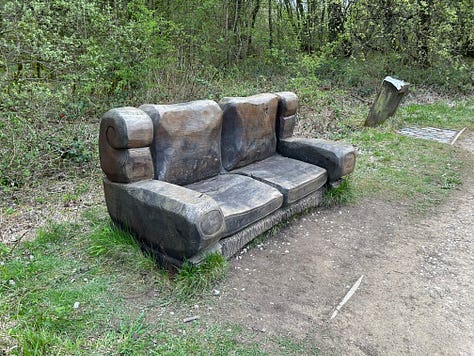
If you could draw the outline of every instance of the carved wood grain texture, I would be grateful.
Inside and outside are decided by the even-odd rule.
[[[278,189],[284,195],[284,205],[290,204],[312,193],[322,187],[327,182],[327,174],[326,170],[315,165],[278,155],[274,155],[266,159],[235,170],[231,171],[233,173],[246,175]]]
[[[155,179],[182,185],[188,184],[217,175],[221,170],[221,154],[220,150],[222,119],[222,112],[218,104],[210,100],[202,100],[187,103],[170,105],[153,105],[149,104],[139,107],[150,115],[154,125],[154,137],[151,150],[155,167]]]
[[[278,190],[266,184],[245,176],[230,174],[223,174],[218,176],[186,186],[188,188],[205,194],[213,198],[220,206],[222,210],[226,224],[226,236],[232,234],[241,229],[273,212],[281,206],[283,201],[283,196]]]
[[[105,137],[112,148],[119,149],[146,147],[151,144],[153,137],[153,124],[151,119],[144,111],[131,107],[114,108],[105,113],[101,121],[100,132],[105,131],[105,136],[101,135],[101,140]]]
[[[278,104],[278,99],[276,95],[272,94],[261,94],[247,97],[236,97],[224,98],[219,104],[223,111],[222,142],[222,164],[227,171],[235,168],[244,166],[253,162],[264,159],[275,153],[276,149],[276,142],[275,123]]]

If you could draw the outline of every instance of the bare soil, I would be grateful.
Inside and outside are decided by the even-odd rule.
[[[349,207],[318,210],[293,222],[265,243],[231,261],[229,277],[226,281],[216,308],[219,318],[238,323],[262,335],[286,336],[317,345],[323,354],[372,355],[398,355],[402,354],[423,355],[474,355],[474,178],[471,172],[467,172],[461,189],[454,192],[446,203],[434,209],[425,217],[411,216],[407,204],[368,200]],[[363,275],[363,279],[359,288],[334,319],[330,320],[333,311],[352,286]],[[474,134],[463,136],[457,144],[468,150],[474,161]]]

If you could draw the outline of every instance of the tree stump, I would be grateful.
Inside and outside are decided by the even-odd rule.
[[[391,116],[395,113],[403,97],[408,91],[409,87],[409,83],[387,76],[384,80],[377,96],[371,108],[368,116],[363,126],[374,127],[383,123]]]

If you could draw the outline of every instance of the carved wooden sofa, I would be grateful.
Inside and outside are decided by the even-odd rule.
[[[101,120],[99,143],[101,166],[105,174],[104,183],[105,198],[109,214],[115,222],[131,230],[146,248],[152,251],[162,264],[180,265],[185,260],[198,264],[206,253],[218,251],[226,257],[232,256],[254,238],[279,222],[320,203],[323,191],[328,183],[335,182],[354,170],[355,152],[351,145],[321,140],[292,137],[297,108],[297,96],[290,92],[226,98],[218,104],[210,99],[171,105],[143,105],[138,108],[128,107],[112,109],[105,114]]]

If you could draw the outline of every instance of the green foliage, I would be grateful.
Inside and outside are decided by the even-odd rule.
[[[147,330],[147,326],[144,320],[146,315],[142,312],[135,320],[126,320],[121,322],[119,326],[119,340],[120,344],[118,353],[121,355],[126,355],[140,353],[144,353],[149,345],[150,347],[148,340],[144,337]]]
[[[446,196],[448,190],[455,188],[461,183],[462,161],[461,152],[452,146],[435,142],[406,137],[390,132],[371,129],[364,129],[351,134],[348,138],[353,144],[357,145],[360,151],[357,160],[357,168],[352,175],[353,189],[357,198],[384,194],[384,199],[408,199],[413,209],[423,212],[442,201]]]
[[[404,122],[411,125],[428,126],[443,128],[460,129],[466,127],[474,129],[474,109],[473,102],[468,100],[461,100],[454,102],[437,102],[430,105],[412,104],[402,107],[401,112]]]
[[[336,187],[326,189],[324,193],[323,198],[322,205],[324,206],[331,207],[345,205],[352,203],[355,199],[353,189],[350,182],[350,178],[348,177],[343,179],[341,183]]]
[[[205,293],[209,293],[211,288],[226,275],[227,269],[227,262],[223,256],[217,253],[212,253],[207,255],[204,261],[199,266],[193,266],[187,262],[185,262],[176,275],[174,279],[176,293],[175,296],[178,300],[186,300]]]

